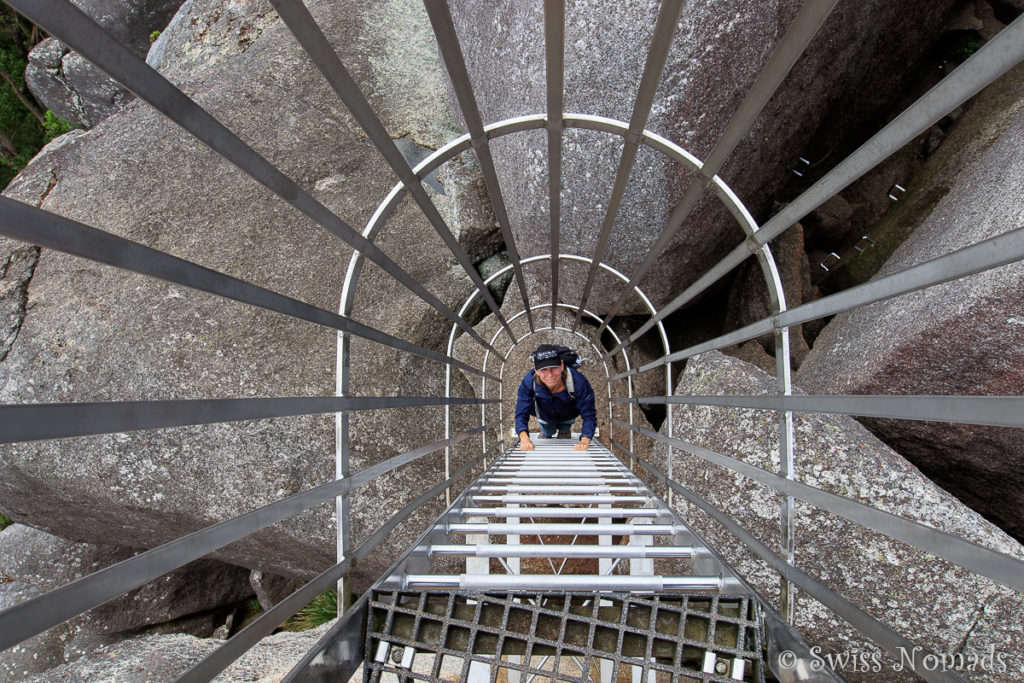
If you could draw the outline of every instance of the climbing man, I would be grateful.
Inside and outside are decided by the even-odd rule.
[[[565,439],[571,438],[571,428],[577,416],[582,417],[582,427],[580,440],[573,448],[578,451],[586,450],[593,438],[596,426],[596,412],[594,391],[585,376],[572,367],[566,367],[563,356],[575,360],[575,353],[565,347],[543,344],[538,346],[532,357],[535,368],[525,375],[518,390],[516,409],[516,430],[519,436],[521,449],[525,451],[534,450],[535,446],[529,438],[528,423],[530,414],[536,416],[543,436],[549,438],[555,437]]]

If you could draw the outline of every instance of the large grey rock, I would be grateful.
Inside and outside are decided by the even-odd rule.
[[[71,124],[90,128],[124,106],[132,97],[131,93],[56,38],[48,38],[33,49],[30,55],[25,75],[26,83],[33,95],[44,107]]]
[[[76,683],[80,681],[117,681],[121,683],[145,683],[174,680],[225,642],[217,639],[201,639],[181,634],[151,636],[122,642],[71,663],[48,670],[45,674],[23,679],[28,683]],[[226,683],[249,681],[280,681],[301,658],[335,622],[331,622],[312,630],[298,633],[283,632],[265,638],[219,675],[216,680]]]
[[[35,247],[14,242],[0,236],[0,362],[5,358],[16,338],[25,314],[27,299],[26,289],[38,259],[39,250]]]
[[[908,394],[977,394],[1018,395],[1024,388],[1024,320],[1019,303],[1024,295],[1024,264],[1018,263],[837,315],[823,331],[797,378],[807,390],[824,393]],[[1024,80],[1019,80],[1015,96],[986,126],[964,168],[949,184],[951,188],[879,272],[879,277],[893,273],[1024,225],[1024,104]],[[864,420],[867,425],[941,485],[1019,539],[1024,537],[1024,448],[1018,430],[927,422]]]
[[[927,5],[876,0],[837,7],[721,173],[756,217],[767,212],[800,155],[813,139],[836,160],[861,141],[859,129],[877,116],[914,76],[913,65],[936,37],[955,3],[950,0]],[[802,3],[780,0],[769,2],[686,2],[647,127],[700,157],[707,155]],[[566,8],[565,110],[629,120],[659,6],[651,0],[633,0],[599,7],[582,3]],[[542,7],[536,4],[454,2],[452,12],[485,123],[546,110]],[[593,253],[608,204],[621,149],[619,138],[574,129],[565,131],[560,250],[585,255]],[[606,258],[615,268],[631,274],[643,259],[688,184],[687,174],[652,152],[642,148],[616,221]],[[542,130],[502,138],[492,143],[513,230],[524,256],[548,252],[547,139]],[[664,304],[736,244],[743,235],[716,200],[703,200],[641,283],[657,305]],[[560,279],[561,300],[577,304],[587,270],[571,267]],[[621,288],[609,278],[599,278],[591,301],[593,310],[602,312]],[[549,277],[541,271],[533,285],[534,295],[550,291]],[[641,312],[634,297],[625,312]]]
[[[66,121],[89,128],[93,126],[125,105],[133,97],[128,91],[56,38],[48,38],[32,49],[25,72],[26,84],[39,102]],[[114,39],[128,47],[138,56],[144,57],[149,49],[151,32],[163,30],[181,4],[181,0],[75,0],[74,4],[105,29]]]
[[[0,395],[4,402],[333,395],[335,387],[335,331],[44,250],[27,289],[27,314],[0,372]],[[35,161],[8,189],[8,195],[334,311],[352,250],[137,100],[116,115]],[[0,467],[0,510],[55,534],[97,543],[147,548],[323,483],[334,477],[334,416],[310,416],[3,446]],[[195,96],[199,103],[358,230],[397,180],[266,3],[192,2],[165,46],[163,73]],[[444,97],[441,73],[422,6],[404,1],[374,5],[315,3],[312,10],[391,131],[411,134],[418,145],[435,147],[457,134]],[[333,508],[324,505],[218,551],[219,559],[288,577],[309,578],[335,562]],[[451,260],[417,207],[402,203],[379,240],[380,247],[452,307],[469,290],[469,280]],[[442,351],[448,335],[441,317],[373,265],[359,283],[354,319]],[[444,365],[405,357],[380,345],[355,341],[352,390],[355,394],[444,395]],[[353,420],[352,471],[441,438],[444,411],[431,408],[363,416]],[[352,506],[354,543],[359,543],[442,471],[440,452],[358,491]],[[444,505],[424,505],[412,525],[390,536],[387,545],[355,569],[363,586],[405,549]],[[455,194],[462,185],[438,178],[448,194],[432,196],[460,239],[472,244],[488,243],[477,235],[494,227],[462,224]],[[214,18],[246,11],[247,21],[218,21]]]
[[[33,674],[42,672],[64,663],[65,644],[68,640],[71,632],[71,627],[66,624],[61,624],[0,653],[0,682],[23,680]],[[7,609],[41,594],[40,590],[31,585],[0,574],[0,610]],[[8,532],[0,533],[0,540]]]
[[[234,604],[252,595],[247,570],[210,560],[200,559],[186,565],[88,612],[90,629],[106,633],[127,631],[174,620],[184,616]],[[24,525],[14,525],[0,535],[0,574],[31,585],[43,593],[133,556],[134,552],[127,548],[70,541]]]
[[[129,48],[137,55],[144,56],[150,47],[152,32],[164,30],[182,4],[182,0],[72,0],[73,4],[99,24],[114,38]]]
[[[253,569],[250,575],[249,580],[260,605],[264,610],[268,610],[292,593],[301,588],[302,582]]]
[[[987,655],[992,642],[1005,658],[1007,667],[970,680],[1014,681],[1024,670],[1024,646],[1020,639],[1022,597],[1013,591],[928,554],[797,501],[795,565],[919,645],[938,653]],[[940,488],[848,416],[794,414],[796,480],[921,523],[1022,560],[1024,547]],[[778,420],[773,412],[729,408],[675,406],[674,437],[776,473],[779,469]],[[779,497],[772,489],[678,449],[674,450],[674,472],[682,484],[728,514],[773,550],[779,547]],[[775,378],[749,364],[713,351],[691,359],[675,391],[676,395],[775,394]],[[764,562],[742,547],[738,540],[684,499],[676,495],[676,508],[758,591],[776,601],[779,593],[778,578]],[[858,632],[804,593],[798,591],[797,626],[811,643],[830,653],[874,651]],[[876,673],[847,672],[851,680],[881,680]],[[655,446],[655,461],[664,470],[666,448]],[[888,662],[884,680],[901,680]]]
[[[730,331],[761,320],[777,310],[771,303],[765,274],[759,262],[754,259],[750,259],[740,267],[729,293],[724,331]],[[787,308],[793,308],[815,297],[811,284],[810,268],[804,248],[803,229],[798,223],[775,239],[771,245],[773,255]],[[809,351],[801,326],[794,326],[790,331],[790,355],[794,367],[798,367]],[[770,353],[775,353],[775,338],[773,334],[765,334],[757,340]]]

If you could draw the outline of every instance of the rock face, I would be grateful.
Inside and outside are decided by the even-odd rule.
[[[798,223],[776,238],[771,245],[788,309],[793,308],[815,297],[811,284],[810,268],[804,248],[803,231]],[[768,316],[775,310],[771,305],[764,274],[758,262],[751,259],[742,265],[729,293],[728,306],[724,331],[730,331],[758,321]],[[794,369],[798,367],[809,351],[801,326],[796,326],[790,329],[790,355]],[[775,349],[774,335],[768,333],[757,340],[767,352],[774,355]]]
[[[100,647],[106,647],[144,631],[178,632],[207,637],[222,624],[238,603],[252,594],[247,570],[202,558],[36,636],[22,644],[0,654],[0,674],[0,680],[21,680],[26,672],[41,672],[76,659]],[[0,582],[2,609],[59,587],[132,556],[133,552],[127,548],[76,543],[23,525],[14,525],[0,533]]]
[[[1019,303],[1024,295],[1024,265],[1018,263],[838,315],[823,331],[797,378],[805,389],[819,393],[1018,395],[1024,388],[1024,320]],[[1019,86],[1016,95],[993,123],[983,145],[951,184],[950,190],[879,272],[879,278],[1024,225],[1024,109]],[[941,485],[1019,539],[1024,537],[1024,448],[1018,430],[924,422],[864,420],[869,427]]]
[[[42,402],[334,395],[336,335],[334,331],[44,250],[29,280],[19,280],[27,311],[0,371],[0,401]],[[8,195],[330,310],[336,310],[351,249],[137,100],[88,132],[79,132],[37,158],[8,189]],[[4,446],[0,451],[0,510],[56,534],[100,544],[147,548],[323,483],[334,473],[334,416],[311,416]],[[359,230],[397,180],[267,4],[209,0],[193,3],[164,35],[162,73],[197,97],[200,104]],[[422,8],[413,2],[348,5],[326,2],[311,7],[326,33],[336,39],[342,58],[395,135],[411,133],[418,145],[434,148],[458,134],[447,108],[439,62]],[[218,552],[222,560],[292,578],[309,578],[335,562],[333,508],[326,504]],[[451,306],[457,306],[471,286],[418,209],[407,202],[401,205],[379,240],[382,249]],[[443,318],[374,266],[364,268],[353,318],[422,345],[443,349],[447,334]],[[443,437],[443,409],[427,408],[353,418],[352,471]],[[388,347],[356,341],[352,388],[354,394],[444,396],[443,364],[401,357]],[[439,452],[357,492],[352,508],[354,544],[358,544],[443,470]],[[460,240],[486,246],[493,225],[461,222],[479,196],[466,171],[438,174],[447,195],[432,196]],[[413,523],[356,569],[364,588],[442,510],[443,501],[423,507]],[[463,429],[462,414],[456,411],[454,428]]]
[[[0,652],[0,682],[23,680],[32,674],[42,672],[64,663],[65,644],[71,633],[71,626],[65,623],[37,635],[7,650]],[[0,610],[7,609],[41,594],[40,590],[31,585],[19,581],[9,580],[0,583]]]
[[[25,76],[28,87],[39,102],[66,121],[89,128],[124,106],[133,97],[130,93],[56,38],[48,38],[35,47],[30,54]],[[181,0],[75,0],[74,4],[100,25],[117,40],[128,47],[138,56],[145,56],[149,48],[151,34],[162,30],[166,26],[181,4]]]
[[[224,642],[216,639],[200,639],[180,634],[152,636],[120,643],[74,662],[46,671],[44,675],[23,679],[28,683],[68,683],[99,680],[139,683],[154,681],[174,680]],[[277,681],[282,679],[301,658],[334,623],[330,622],[315,629],[299,633],[280,633],[267,637],[217,677],[217,681],[228,683],[247,681]]]
[[[956,3],[949,1],[920,5],[876,1],[838,6],[721,173],[756,217],[768,211],[805,146],[820,129],[836,160],[864,139],[852,122],[863,125],[913,78],[913,64],[926,50]],[[739,1],[686,3],[647,127],[700,157],[707,155],[802,3],[780,0],[771,3]],[[629,121],[657,14],[658,2],[633,0],[608,6],[572,5],[566,11],[565,110]],[[452,12],[485,123],[546,111],[542,8],[533,4],[453,2]],[[571,128],[564,133],[561,252],[589,255],[594,252],[621,152],[621,138]],[[607,255],[610,264],[628,274],[636,270],[690,181],[678,167],[646,149],[641,151],[618,215]],[[546,133],[532,130],[492,142],[513,230],[523,256],[549,252],[547,186]],[[662,305],[738,243],[741,233],[716,200],[703,200],[641,283],[656,304]],[[587,269],[566,266],[559,289],[564,302],[578,303]],[[599,277],[590,308],[601,313],[619,293],[619,283]],[[549,277],[540,272],[534,293],[550,291]],[[640,312],[634,299],[626,312]]]
[[[247,570],[210,560],[200,559],[94,609],[88,613],[92,627],[103,632],[122,632],[171,621],[189,615],[236,603],[252,595]],[[0,574],[31,585],[42,592],[52,590],[84,576],[134,556],[128,548],[77,543],[22,525],[16,525],[0,534]]]
[[[913,643],[938,653],[987,654],[990,642],[1005,656],[1007,668],[976,680],[1014,680],[1024,669],[1024,646],[1019,633],[1022,597],[1012,590],[877,533],[797,501],[795,565],[907,637]],[[851,418],[843,416],[796,414],[794,418],[796,480],[928,525],[1014,557],[1024,559],[1024,547],[942,490]],[[679,405],[674,408],[674,437],[778,473],[778,422],[774,412]],[[779,497],[773,490],[676,448],[673,468],[678,481],[732,517],[777,553],[779,546]],[[714,352],[691,358],[676,391],[677,395],[774,394],[774,378],[748,363]],[[777,601],[778,576],[714,521],[676,495],[677,510],[759,591]],[[856,630],[800,591],[797,608],[797,626],[812,645],[817,644],[827,653],[873,651]],[[845,671],[849,680],[879,680],[878,674]],[[666,447],[657,444],[654,451],[657,465],[665,470]],[[888,662],[885,680],[899,680]]]
[[[26,82],[33,95],[45,107],[66,121],[75,125],[90,128],[124,106],[133,97],[130,93],[56,38],[48,38],[32,50],[26,70]]]

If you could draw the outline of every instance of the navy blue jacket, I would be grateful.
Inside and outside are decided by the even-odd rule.
[[[527,431],[529,416],[535,414],[534,398],[541,413],[538,417],[549,423],[567,422],[581,416],[583,424],[580,436],[592,439],[596,428],[596,416],[595,397],[592,387],[584,375],[572,368],[566,370],[572,373],[575,399],[570,398],[566,390],[553,395],[539,379],[534,384],[534,370],[529,371],[524,377],[518,389],[516,409],[516,433]]]

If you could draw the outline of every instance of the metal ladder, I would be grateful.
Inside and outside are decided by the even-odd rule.
[[[375,586],[370,604],[365,665],[369,680],[447,680],[496,681],[497,669],[505,669],[508,681],[555,677],[560,680],[618,680],[619,669],[633,668],[632,681],[654,681],[655,671],[673,672],[672,680],[763,680],[759,607],[733,573],[704,546],[688,526],[642,481],[597,440],[586,451],[574,451],[577,434],[570,439],[536,438],[533,452],[514,448],[501,455],[450,507],[392,571]],[[456,658],[456,673],[445,669],[445,658]],[[413,664],[417,652],[427,656],[426,663]],[[570,660],[569,673],[556,674]]]

